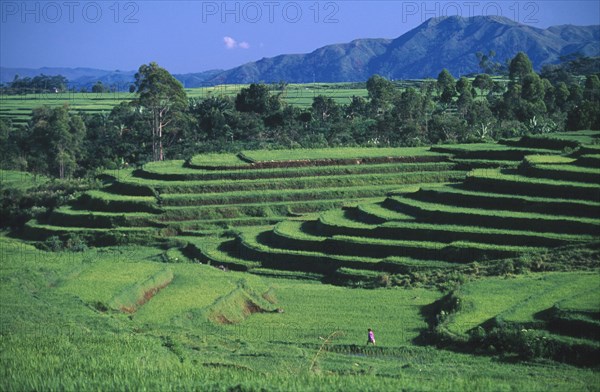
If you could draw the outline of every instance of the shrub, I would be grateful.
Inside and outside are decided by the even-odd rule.
[[[63,250],[63,243],[58,236],[54,235],[56,236],[51,236],[47,238],[44,242],[44,248],[47,248],[46,249],[54,252],[58,252]]]
[[[74,234],[69,234],[65,242],[64,248],[73,252],[82,252],[87,250],[88,246],[86,242],[77,234],[73,233]]]

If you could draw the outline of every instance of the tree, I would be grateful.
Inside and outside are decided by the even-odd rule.
[[[102,93],[108,90],[108,89],[104,87],[103,83],[101,81],[97,81],[95,85],[93,86],[92,87],[92,93]]]
[[[395,93],[394,85],[388,80],[376,74],[367,80],[367,89],[371,107],[374,114],[377,115],[383,115],[391,108]]]
[[[475,77],[475,78],[473,82],[473,86],[479,89],[484,96],[485,92],[486,91],[490,91],[493,89],[494,85],[493,79],[487,74],[480,74]]]
[[[554,103],[556,108],[561,111],[566,111],[568,106],[570,93],[568,87],[566,83],[561,81],[556,84],[553,91],[554,99]]]
[[[16,168],[20,169],[17,157],[18,150],[16,144],[16,136],[18,133],[13,130],[12,121],[8,118],[0,118],[0,169]]]
[[[491,50],[486,54],[480,51],[476,52],[476,56],[479,61],[479,66],[485,74],[497,74],[503,70],[502,63],[494,62],[493,59],[496,55],[495,51]]]
[[[466,115],[468,108],[473,102],[473,97],[471,92],[472,90],[471,82],[465,77],[461,77],[456,84],[456,88],[459,95],[457,103],[457,107],[459,111],[463,116]]]
[[[162,161],[164,158],[164,150],[163,146],[164,136],[168,129],[167,127],[187,108],[187,97],[181,83],[177,80],[166,70],[160,67],[154,61],[149,64],[141,66],[135,76],[135,83],[139,96],[133,103],[149,113],[152,135],[152,149],[154,161]]]
[[[586,79],[583,94],[583,98],[591,102],[600,102],[600,80],[597,75],[589,75]]]
[[[333,121],[339,118],[341,112],[339,107],[333,98],[320,95],[313,99],[312,108],[313,117],[322,123],[329,122]]]
[[[69,113],[68,105],[61,107],[53,108],[43,107],[34,109],[30,123],[27,138],[23,140],[24,145],[22,147],[28,154],[27,160],[30,168],[36,173],[55,175],[62,179],[69,177],[73,175],[82,156],[82,148],[86,130],[85,125],[80,116]]]
[[[519,82],[527,75],[533,72],[532,64],[530,60],[527,55],[523,52],[518,52],[516,56],[511,60],[509,67],[509,78],[513,81]]]
[[[440,98],[440,102],[448,104],[451,103],[453,98],[456,94],[456,85],[455,80],[448,70],[444,68],[439,74],[437,80],[437,86],[438,90],[441,94]]]
[[[270,95],[270,90],[268,86],[263,84],[252,84],[247,88],[242,88],[236,97],[235,104],[236,110],[242,112],[253,112],[259,114],[269,114],[280,109],[281,105],[279,99],[279,94],[274,96]]]

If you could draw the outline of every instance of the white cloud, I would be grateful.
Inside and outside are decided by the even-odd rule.
[[[225,36],[223,39],[226,48],[229,49],[241,48],[242,49],[248,49],[250,48],[250,44],[248,42],[244,41],[238,43],[234,38],[229,36]]]
[[[235,48],[237,44],[236,40],[231,37],[227,36],[226,35],[223,39],[223,40],[225,44],[226,48],[231,49]]]

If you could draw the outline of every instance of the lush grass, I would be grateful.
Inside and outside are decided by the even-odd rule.
[[[588,217],[598,216],[600,213],[600,202],[581,200],[577,200],[562,198],[547,198],[530,196],[514,195],[509,195],[498,193],[476,191],[453,186],[432,188],[425,186],[419,191],[408,196],[415,199],[449,205],[474,208],[511,210],[524,212],[547,213],[551,211],[553,215],[562,215]]]
[[[293,189],[265,190],[260,192],[242,191],[197,194],[193,193],[180,193],[166,194],[161,197],[161,202],[164,207],[177,206],[198,206],[252,204],[270,204],[284,202],[296,202],[316,200],[349,199],[356,198],[375,197],[379,195],[384,195],[389,191],[398,192],[398,184],[405,179],[391,176],[387,178],[375,179],[373,185],[368,185],[368,178],[363,181],[357,181],[353,184],[342,185],[335,187],[324,185],[320,187],[315,184],[315,188],[305,189]],[[430,180],[429,175],[423,180]],[[417,176],[416,181],[423,179]]]
[[[99,190],[92,190],[82,194],[76,204],[78,206],[88,210],[111,212],[138,212],[157,213],[161,212],[155,197],[149,196],[138,196],[122,195]]]
[[[598,312],[598,272],[547,273],[516,277],[470,279],[476,276],[529,268],[562,270],[594,264],[584,260],[553,260],[553,252],[528,254],[543,248],[592,240],[598,231],[596,184],[564,181],[563,173],[595,173],[561,158],[534,157],[531,164],[559,172],[561,181],[522,176],[515,171],[494,171],[487,185],[502,188],[507,177],[518,192],[524,186],[530,196],[513,194],[514,189],[483,192],[481,188],[436,187],[421,181],[446,181],[464,176],[449,163],[395,163],[236,170],[233,155],[204,170],[184,167],[182,161],[147,164],[143,171],[114,173],[119,182],[108,190],[87,192],[78,206],[59,208],[50,217],[52,225],[31,221],[26,228],[32,238],[81,236],[91,244],[118,246],[81,252],[46,253],[0,235],[0,362],[0,390],[144,389],[149,390],[510,390],[599,390],[600,378],[596,369],[581,369],[552,362],[533,364],[445,351],[412,343],[432,327],[427,310],[444,295],[435,289],[352,289],[340,286],[409,286],[414,282],[467,282],[454,294],[463,301],[456,314],[441,317],[450,333],[467,341],[474,326],[505,323],[549,329],[549,338],[557,344],[594,350]],[[535,150],[482,145],[462,148],[478,154],[484,151]],[[286,214],[343,207],[347,208],[281,221]],[[376,330],[377,346],[365,346],[367,327]],[[151,224],[155,219],[168,229],[123,227]],[[346,159],[319,156],[325,149],[306,159]],[[137,247],[120,245],[128,240],[145,245]],[[151,206],[157,213],[143,212],[140,206]],[[262,159],[278,152],[261,151]],[[162,245],[162,249],[144,247],[151,244]],[[380,202],[387,192],[395,196]],[[511,256],[514,260],[491,260]],[[425,190],[413,194],[421,184]],[[244,225],[270,225],[239,228]]]
[[[526,324],[533,321],[536,314],[549,308],[555,303],[574,296],[581,292],[587,292],[594,287],[598,288],[599,276],[597,272],[591,273],[579,273],[534,275],[528,276],[516,276],[508,278],[490,278],[469,283],[461,287],[459,294],[462,302],[461,309],[447,326],[449,330],[458,334],[463,334],[489,320],[498,317],[511,322]]]
[[[563,140],[573,141],[582,144],[582,145],[593,144],[600,139],[600,133],[596,130],[579,130],[581,131],[558,132],[547,134],[542,136],[538,136],[539,138],[543,138]]]
[[[164,265],[152,261],[155,250],[139,247],[78,254],[47,254],[12,240],[0,237],[2,253],[0,297],[3,308],[0,318],[3,336],[0,341],[1,385],[4,390],[87,389],[139,389],[158,390],[177,389],[224,390],[231,388],[282,390],[398,390],[403,388],[423,390],[505,389],[534,390],[596,390],[600,379],[596,371],[555,364],[536,365],[500,362],[492,358],[462,354],[416,346],[411,343],[426,326],[420,308],[438,299],[441,293],[424,289],[360,290],[329,286],[314,282],[266,277],[258,278],[195,264],[171,264],[174,280],[129,318],[118,314],[108,314],[92,310],[87,304],[101,301]],[[283,313],[255,313],[240,324],[219,326],[207,317],[214,308],[236,306],[224,299],[240,287],[259,293],[269,289]],[[374,328],[378,346],[365,348],[366,328]],[[320,354],[321,338],[337,332]]]
[[[136,97],[132,94],[123,92],[113,93],[81,93],[66,92],[62,93],[48,93],[17,95],[4,95],[0,96],[0,117],[8,118],[17,123],[24,123],[28,121],[33,109],[41,106],[58,107],[68,104],[72,112],[87,113],[91,114],[103,112],[107,113],[111,111],[113,107],[123,102],[128,102]]]
[[[324,187],[342,187],[359,186],[368,184],[375,185],[381,185],[393,183],[400,185],[428,182],[446,182],[464,178],[465,171],[426,171],[422,172],[371,174],[365,174],[349,176],[339,176],[335,175],[325,176],[278,178],[269,179],[227,180],[195,181],[165,181],[151,180],[134,177],[122,178],[117,183],[118,187],[122,184],[129,186],[139,187],[143,189],[155,189],[162,194],[177,193],[209,193],[243,191],[257,191],[283,189],[302,189]]]
[[[93,114],[102,112],[107,113],[111,111],[113,107],[123,102],[128,102],[136,98],[136,94],[125,92],[92,93],[88,92],[66,92],[62,93],[47,93],[16,95],[0,95],[0,117],[9,118],[16,123],[25,123],[29,120],[32,109],[42,106],[56,107],[68,104],[73,112]],[[312,83],[308,84],[292,84],[288,85],[285,92],[282,96],[282,100],[291,105],[307,108],[311,106],[314,97],[318,95],[325,95],[332,98],[339,104],[349,104],[353,96],[367,97],[367,90],[353,88],[342,83],[338,84],[329,84]],[[219,86],[185,89],[189,98],[206,98],[212,96],[228,96],[234,99],[241,89],[249,85],[217,85]],[[273,95],[280,91],[273,91]]]
[[[500,144],[479,143],[473,144],[460,144],[435,146],[431,147],[431,151],[439,153],[455,155],[453,158],[464,159],[509,161],[522,160],[525,156],[532,155],[547,155],[556,154],[555,150],[541,148],[513,147]]]
[[[568,157],[557,155],[529,155],[524,158],[524,161],[533,164],[567,164],[575,162],[575,158]]]
[[[244,217],[278,217],[293,214],[300,214],[337,208],[363,200],[367,201],[372,200],[372,193],[379,195],[388,188],[374,190],[370,189],[364,192],[360,192],[346,193],[342,199],[320,200],[292,202],[266,203],[257,203],[230,205],[170,207],[165,207],[165,213],[160,217],[165,221],[208,220],[234,219]]]
[[[46,183],[50,180],[44,176],[36,175],[26,172],[10,170],[4,170],[0,169],[0,190],[9,188],[14,189],[26,190]]]
[[[524,230],[543,231],[572,234],[589,234],[596,233],[600,227],[600,220],[586,217],[577,217],[499,210],[459,207],[451,206],[437,203],[425,202],[405,197],[401,198],[394,197],[386,199],[385,206],[389,208],[415,216],[426,222],[464,224],[478,226]]]
[[[261,266],[259,262],[246,260],[235,256],[235,248],[232,240],[214,237],[204,238],[200,239],[187,237],[188,245],[185,252],[190,256],[214,266],[222,265],[235,270],[247,271]]]
[[[511,171],[502,171],[495,169],[476,169],[467,174],[465,184],[469,189],[506,194],[514,194],[541,197],[564,198],[566,194],[572,199],[595,201],[600,200],[600,191],[597,185],[593,184],[537,178],[518,175]]]
[[[521,170],[525,175],[537,177],[575,182],[591,183],[596,185],[600,185],[600,167],[588,167],[565,164],[536,164],[536,165],[525,167]]]
[[[440,155],[431,151],[426,147],[392,148],[348,148],[310,149],[282,150],[264,150],[244,151],[242,154],[256,162],[269,161],[313,160],[350,159],[370,158],[385,157],[402,157],[425,156],[431,156]]]
[[[367,224],[349,218],[346,212],[339,210],[334,210],[321,214],[319,220],[319,231],[329,236],[334,235],[345,235],[360,236],[372,238],[393,239],[398,238],[414,240],[436,240],[442,242],[449,242],[461,240],[502,245],[528,245],[553,247],[578,242],[591,241],[595,240],[595,235],[589,235],[540,232],[517,230],[497,229],[472,225],[443,224],[425,223],[413,220],[390,220],[379,225]]]
[[[491,244],[463,241],[456,241],[448,243],[435,241],[403,240],[345,236],[333,236],[326,241],[326,247],[328,251],[350,256],[374,256],[382,258],[391,257],[408,257],[417,259],[434,260],[468,263],[478,260],[498,259],[515,256],[524,253],[540,251],[542,249],[530,246],[518,246]]]
[[[237,155],[233,154],[224,154],[226,153],[219,154],[211,153],[213,154],[206,153],[208,154],[202,154],[196,155],[190,159],[190,167],[207,168],[222,168],[233,167],[233,168],[246,165],[246,162],[242,161]]]
[[[239,180],[281,178],[325,176],[337,175],[338,176],[364,174],[376,174],[393,173],[438,171],[451,170],[456,164],[448,162],[397,163],[390,163],[351,165],[313,166],[286,168],[274,168],[255,170],[217,170],[195,169],[181,166],[182,161],[165,161],[146,164],[143,169],[135,173],[136,177],[166,181],[199,180]]]

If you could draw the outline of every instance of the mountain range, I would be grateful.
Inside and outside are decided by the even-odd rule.
[[[477,16],[465,18],[457,16],[431,18],[419,26],[395,39],[358,39],[349,43],[329,45],[307,54],[286,54],[251,62],[229,70],[215,70],[174,76],[187,87],[198,87],[207,85],[286,81],[292,83],[366,81],[372,74],[379,74],[389,79],[412,79],[434,77],[445,67],[455,76],[481,72],[476,53],[493,51],[497,54],[492,61],[505,63],[521,51],[527,53],[537,71],[545,64],[559,63],[561,57],[576,54],[592,57],[600,56],[600,25],[586,26],[562,25],[542,29],[518,23],[507,18],[495,16]],[[136,72],[106,71],[84,68],[44,68],[35,70],[0,68],[0,84],[12,81],[15,75],[26,76],[63,74],[75,87],[89,87],[99,80],[108,85],[129,86]]]

